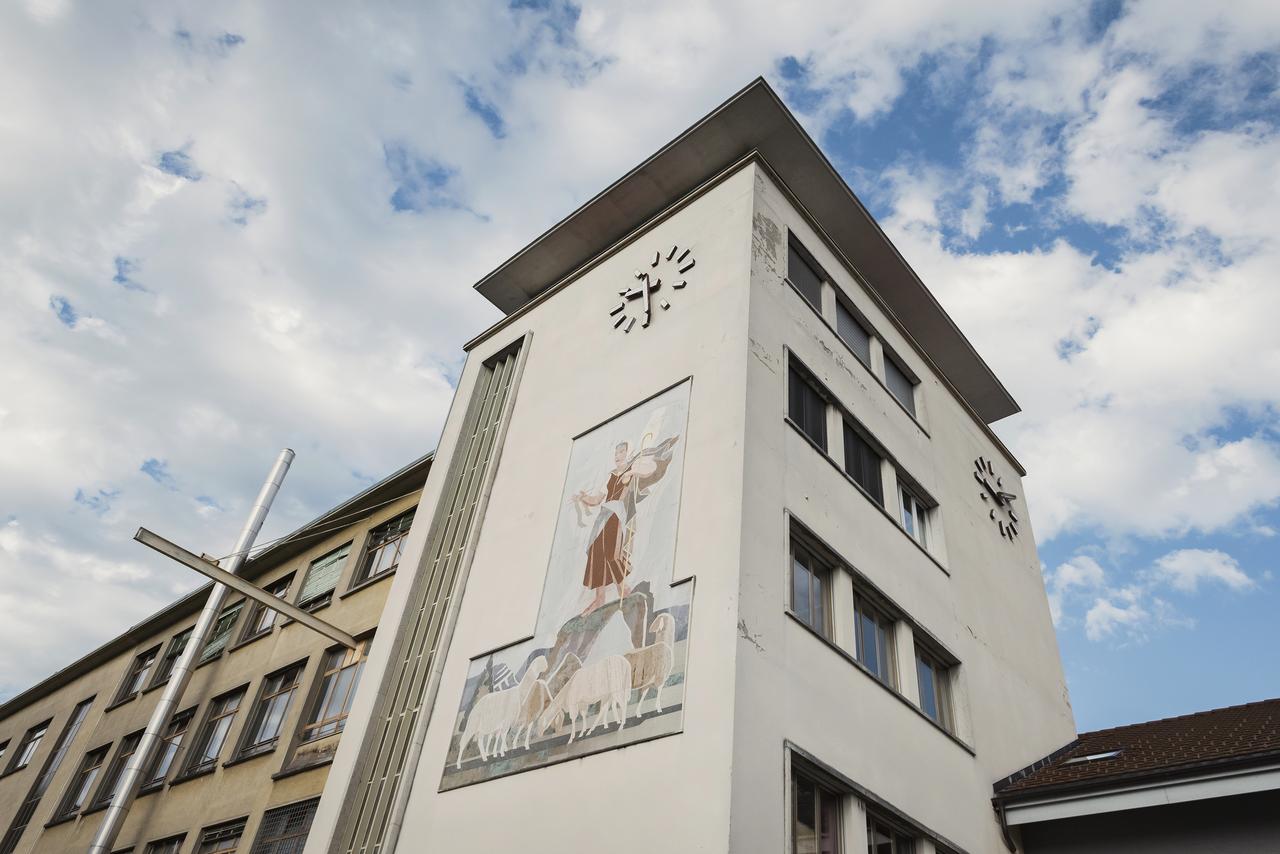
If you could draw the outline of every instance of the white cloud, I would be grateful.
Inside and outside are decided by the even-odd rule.
[[[293,444],[300,452],[269,525],[280,533],[430,448],[446,411],[463,341],[497,316],[467,285],[756,75],[795,55],[817,96],[801,113],[816,132],[848,110],[861,117],[885,115],[927,59],[938,99],[968,99],[964,176],[907,158],[892,172],[896,215],[886,224],[902,249],[1028,411],[998,428],[1033,471],[1028,487],[1039,536],[1095,526],[1109,534],[1158,536],[1228,528],[1280,500],[1280,456],[1265,426],[1229,437],[1218,430],[1228,407],[1269,420],[1266,407],[1280,396],[1280,350],[1269,319],[1280,315],[1280,292],[1271,285],[1280,256],[1266,225],[1280,219],[1277,142],[1267,128],[1234,126],[1186,139],[1144,98],[1178,81],[1178,69],[1196,61],[1231,69],[1277,39],[1276,12],[1266,3],[1231,17],[1190,2],[1177,14],[1134,3],[1105,39],[1087,38],[1087,12],[1066,0],[868,3],[736,4],[675,1],[639,5],[613,2],[512,10],[505,3],[334,5],[308,18],[256,4],[12,4],[0,11],[0,49],[18,86],[0,87],[0,297],[0,507],[20,521],[21,538],[0,554],[0,585],[36,615],[37,652],[0,666],[0,693],[43,676],[134,621],[198,580],[140,553],[128,537],[140,522],[201,551],[223,551],[276,448]],[[1016,200],[1141,233],[1152,210],[1171,230],[1147,246],[1125,241],[1122,264],[1110,271],[1065,241],[1037,252],[970,254],[946,245],[939,234],[953,219],[970,239],[988,234],[993,211]],[[58,617],[68,585],[96,567],[95,608],[73,609],[70,629]],[[1106,585],[1076,558],[1058,588],[1067,601]],[[502,134],[466,108],[463,80],[500,114]],[[40,584],[30,583],[27,563],[44,548],[56,554]],[[166,460],[176,491],[139,471],[146,459]],[[397,143],[418,159],[393,176],[386,145]],[[1061,205],[1035,196],[1059,178],[1072,189]],[[1196,238],[1206,231],[1233,255],[1226,264]],[[394,211],[390,199],[402,188],[419,212]],[[55,295],[76,313],[70,326],[50,307]],[[119,258],[130,259],[129,286],[113,280]],[[75,495],[113,497],[90,511]],[[991,62],[975,79],[970,64],[984,54]],[[958,186],[961,202],[937,203]]]
[[[1202,582],[1219,583],[1232,590],[1241,591],[1254,587],[1256,582],[1245,573],[1234,558],[1222,551],[1197,549],[1181,549],[1162,556],[1155,562],[1152,572],[1153,580],[1168,584],[1178,591],[1189,593],[1195,593]]]
[[[1092,641],[1099,641],[1115,636],[1117,632],[1140,633],[1151,615],[1141,604],[1131,599],[1126,601],[1124,597],[1117,597],[1119,601],[1106,598],[1098,598],[1085,616],[1085,635]]]

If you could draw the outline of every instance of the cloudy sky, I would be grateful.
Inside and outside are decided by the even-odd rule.
[[[92,3],[28,0],[0,8],[0,649],[0,699],[29,685],[193,587],[197,579],[130,542],[141,523],[201,551],[226,552],[275,450],[288,444],[300,454],[264,536],[281,534],[433,447],[460,363],[460,344],[497,317],[471,283],[757,75],[773,83],[1025,409],[995,427],[1032,473],[1026,484],[1079,727],[1087,729],[1276,695],[1280,427],[1280,240],[1280,7],[1271,2],[865,2],[484,2],[424,4]]]

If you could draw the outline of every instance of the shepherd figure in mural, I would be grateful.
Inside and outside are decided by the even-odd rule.
[[[585,616],[603,605],[608,588],[615,585],[620,600],[630,593],[626,579],[631,570],[631,548],[635,533],[637,506],[649,496],[651,487],[664,477],[671,461],[679,435],[667,437],[655,445],[644,447],[645,440],[653,438],[650,432],[641,441],[641,449],[633,454],[628,441],[618,442],[614,450],[614,467],[601,491],[593,493],[581,489],[571,497],[579,513],[579,524],[585,526],[584,517],[589,508],[599,508],[588,542],[582,585],[593,592],[593,598],[581,614]]]

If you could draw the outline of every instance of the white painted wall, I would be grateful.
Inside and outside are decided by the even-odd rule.
[[[1012,492],[1021,494],[1014,468],[763,171],[757,169],[754,218],[739,611],[741,626],[735,698],[731,851],[784,851],[789,843],[785,825],[784,742],[788,740],[920,823],[974,853],[1004,850],[990,804],[992,782],[1071,741],[1074,727],[1030,527],[1012,545],[995,531],[971,473],[976,456],[994,458]],[[784,613],[788,576],[788,513],[792,513],[962,661],[955,691],[959,738],[975,752],[951,738],[909,705],[917,697],[908,631],[897,633],[902,697],[896,696]],[[791,349],[941,505],[934,519],[939,566],[897,526],[894,493],[885,485],[893,519],[882,512],[786,422],[786,350]],[[784,282],[788,228],[796,234],[896,354],[922,379],[918,408],[922,423],[914,422],[798,294]]]
[[[399,851],[782,852],[788,843],[784,741],[789,740],[925,825],[976,853],[1002,850],[989,801],[992,782],[1069,741],[1074,731],[1029,524],[1017,545],[1002,540],[987,518],[970,472],[974,456],[1001,454],[872,300],[841,267],[757,165],[748,163],[559,290],[484,336],[469,355],[402,565],[417,565],[480,363],[528,331],[530,349],[413,791]],[[437,792],[469,658],[529,635],[534,627],[573,437],[688,376],[693,378],[675,575],[695,575],[683,733],[451,791]],[[963,661],[956,699],[963,747],[786,615],[788,562],[787,511],[796,515]],[[936,526],[940,567],[786,423],[785,349],[791,347],[942,505]],[[798,295],[784,284],[787,227],[795,230],[899,357],[923,380],[918,406],[924,428],[909,418]],[[388,642],[405,608],[411,577],[404,572],[396,581],[306,850],[326,851],[387,662]],[[612,328],[606,312],[655,248],[692,245],[698,272],[650,327],[623,334]],[[1016,483],[1011,463],[1000,464],[1007,484]],[[846,628],[837,640],[852,650]]]

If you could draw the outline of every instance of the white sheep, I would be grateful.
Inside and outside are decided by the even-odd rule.
[[[655,617],[649,627],[656,640],[650,645],[624,653],[632,668],[631,687],[641,692],[635,712],[637,718],[641,717],[641,708],[650,688],[654,691],[656,712],[662,712],[661,691],[673,671],[675,662],[674,647],[675,621],[669,613],[662,613]]]
[[[512,727],[512,742],[513,748],[518,745],[523,730],[524,738],[524,748],[528,750],[535,725],[542,714],[551,704],[552,700],[549,687],[545,680],[537,679],[533,685],[522,705],[521,709]]]
[[[631,694],[631,665],[623,655],[611,655],[576,671],[539,719],[539,733],[544,734],[567,712],[571,725],[569,743],[573,742],[577,734],[577,719],[582,718],[584,730],[581,734],[586,736],[602,723],[607,727],[609,712],[616,712],[620,730],[625,727],[627,705]],[[600,711],[590,728],[586,728],[586,718],[590,705],[600,702]]]
[[[507,748],[507,734],[518,717],[524,703],[547,666],[546,657],[539,656],[530,662],[518,684],[514,687],[486,694],[475,701],[468,715],[464,732],[459,745],[456,768],[461,769],[465,748],[475,738],[482,762],[488,761],[491,755],[496,756],[505,755]]]

